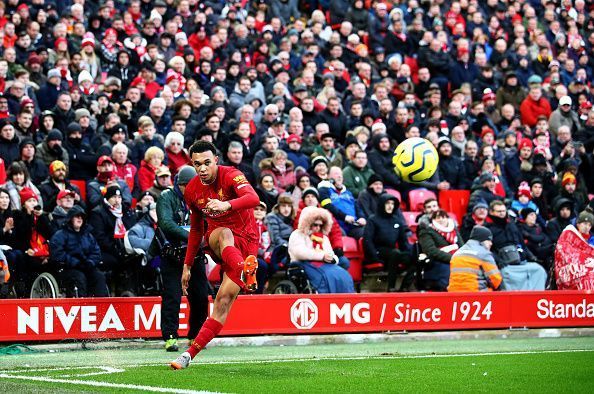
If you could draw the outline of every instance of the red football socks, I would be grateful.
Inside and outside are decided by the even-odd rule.
[[[216,337],[219,333],[223,326],[220,322],[212,318],[208,318],[203,325],[201,329],[195,339],[193,343],[187,351],[191,356],[192,360],[214,337]]]
[[[232,266],[240,265],[243,266],[244,259],[240,251],[234,246],[227,246],[222,250],[221,257],[223,261]]]

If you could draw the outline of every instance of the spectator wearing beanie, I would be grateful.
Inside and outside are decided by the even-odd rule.
[[[577,185],[577,179],[573,172],[567,171],[562,175],[560,187],[557,195],[552,201],[553,206],[561,199],[567,199],[572,201],[575,214],[582,211],[585,207],[587,200],[585,196],[578,190]]]
[[[8,119],[0,119],[0,156],[4,161],[6,167],[13,163],[13,161],[18,160],[19,156],[19,140],[15,133],[14,126],[10,123]]]
[[[294,163],[296,169],[300,167],[304,170],[307,171],[310,165],[310,161],[309,157],[302,152],[302,136],[295,134],[290,134],[286,141],[287,145],[284,149],[287,153],[288,159]],[[291,131],[291,125],[290,128]]]
[[[525,208],[520,211],[521,219],[519,223],[519,227],[522,233],[524,241],[524,245],[534,253],[538,260],[548,273],[552,262],[554,254],[554,244],[548,236],[543,226],[539,225],[537,218],[538,214],[533,208]]]
[[[123,282],[117,295],[121,295],[122,291],[130,291],[135,288],[130,271],[133,269],[133,265],[128,265],[124,264],[125,249],[124,246],[124,237],[127,230],[131,229],[136,222],[135,216],[133,211],[129,209],[129,205],[123,202],[122,197],[123,193],[119,186],[115,185],[110,185],[105,190],[100,202],[94,207],[89,216],[89,223],[94,230],[93,233],[101,250],[101,264],[97,267],[102,271],[113,271],[116,275],[122,273],[124,278]]]
[[[349,161],[343,172],[344,183],[348,190],[352,192],[354,197],[357,198],[362,191],[366,189],[369,180],[374,173],[374,172],[368,165],[367,153],[361,150],[357,150],[352,161]]]
[[[357,200],[358,203],[364,213],[366,217],[370,217],[372,214],[376,213],[378,201],[380,196],[385,192],[384,188],[384,184],[382,178],[378,175],[374,173],[368,178],[366,185],[366,189],[362,190],[359,194]]]
[[[36,156],[44,162],[48,166],[54,161],[58,160],[62,162],[68,166],[69,160],[68,152],[62,147],[63,139],[62,132],[56,129],[52,129],[48,134],[43,142],[37,145]]]
[[[460,233],[462,237],[463,241],[467,241],[474,226],[479,225],[484,225],[486,218],[488,214],[488,206],[486,202],[481,200],[476,203],[473,207],[471,212],[467,213],[464,217],[460,229]]]
[[[496,186],[495,177],[491,172],[485,172],[479,176],[479,184],[480,186],[473,191],[470,197],[470,201],[468,207],[468,211],[471,212],[475,204],[476,204],[480,201],[490,204],[491,202],[496,200],[503,201],[503,197],[495,194],[495,190]]]
[[[121,123],[117,123],[111,127],[104,129],[104,134],[110,138],[102,144],[96,151],[96,156],[110,156],[113,150],[113,147],[118,143],[127,143],[127,130],[125,126]],[[101,138],[99,134],[95,136]],[[136,149],[140,149],[140,147]]]
[[[41,86],[37,94],[39,106],[42,111],[50,110],[55,107],[58,97],[61,91],[60,89],[61,87],[62,78],[61,74],[59,70],[54,68],[47,72],[47,78],[45,84]]]
[[[438,143],[439,164],[438,165],[439,178],[441,181],[438,185],[438,190],[447,190],[452,189],[457,190],[466,188],[468,182],[461,159],[452,154],[452,144],[448,137],[441,137]]]
[[[522,211],[525,209],[530,209],[536,212],[539,216],[539,211],[536,205],[532,200],[531,188],[527,182],[523,181],[518,188],[516,196],[517,198],[512,201],[511,208],[513,210],[519,215],[521,219],[526,219],[522,215]]]
[[[65,190],[69,190],[75,193],[75,198],[77,205],[81,205],[83,209],[86,208],[84,201],[81,200],[80,191],[78,187],[72,184],[67,180],[68,172],[67,166],[62,161],[53,161],[49,167],[49,177],[41,183],[39,188],[44,204],[44,210],[51,213],[56,205],[56,199],[60,192]]]
[[[589,245],[594,246],[594,236],[591,232],[594,225],[594,214],[588,211],[582,211],[578,216],[576,223],[576,227],[580,234],[589,244]]]
[[[533,144],[531,140],[526,137],[519,142],[517,154],[506,159],[505,162],[503,174],[510,189],[517,190],[521,181],[528,177],[528,173],[532,170],[531,157],[532,156]]]
[[[382,178],[386,187],[387,187],[399,190],[401,183],[400,178],[394,173],[392,160],[394,153],[389,138],[387,134],[378,134],[372,138],[372,144],[373,148],[370,152],[368,156],[370,166],[373,171]]]
[[[72,122],[74,123],[69,124],[66,131],[66,140],[64,141],[63,148],[68,152],[70,173],[79,179],[87,181],[93,178],[95,174],[96,156],[89,144],[85,143],[80,124]]]
[[[505,74],[503,84],[496,92],[496,107],[501,109],[506,104],[511,104],[517,112],[520,108],[520,104],[525,100],[527,94],[525,90],[518,81],[518,77],[515,71],[511,70]]]
[[[558,240],[563,230],[572,223],[572,221],[576,216],[574,207],[574,203],[570,200],[565,198],[560,198],[552,205],[554,213],[554,217],[546,223],[546,231],[551,240]]]
[[[39,184],[45,180],[49,174],[48,168],[43,161],[35,156],[36,151],[36,147],[33,140],[26,138],[21,140],[19,145],[20,155],[20,161],[26,166],[32,181],[35,184]]]
[[[498,268],[493,255],[490,250],[493,242],[493,236],[490,230],[484,226],[477,225],[472,230],[469,236],[469,240],[457,251],[453,255],[450,262],[450,274],[448,292],[463,292],[492,291],[498,289],[502,281],[502,276]]]

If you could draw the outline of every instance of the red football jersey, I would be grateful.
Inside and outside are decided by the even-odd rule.
[[[184,263],[191,266],[204,235],[203,218],[207,222],[206,241],[214,229],[221,227],[229,228],[236,237],[242,238],[250,243],[259,243],[258,231],[252,209],[259,204],[259,197],[242,173],[234,167],[218,166],[217,178],[212,184],[204,185],[198,176],[192,179],[186,188],[184,195],[185,200],[192,213],[191,218],[191,229],[188,244],[188,252]],[[209,198],[231,202],[231,210],[223,213],[214,213],[206,208]]]

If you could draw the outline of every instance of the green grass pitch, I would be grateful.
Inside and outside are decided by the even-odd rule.
[[[162,350],[94,350],[0,356],[0,387],[7,393],[179,392],[274,393],[418,393],[433,392],[456,393],[495,392],[522,393],[594,393],[594,338],[565,338],[561,339],[510,339],[443,341],[421,341],[395,340],[379,343],[335,345],[238,347],[211,347],[202,352],[187,370],[175,371],[168,369],[167,364],[176,355]]]

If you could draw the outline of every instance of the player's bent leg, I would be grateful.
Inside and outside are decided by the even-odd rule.
[[[206,320],[196,338],[191,346],[175,360],[170,363],[172,369],[183,369],[188,367],[191,361],[212,339],[218,335],[222,328],[230,311],[232,304],[242,288],[238,285],[225,274],[224,274],[222,283],[214,303],[214,307],[212,316]]]

